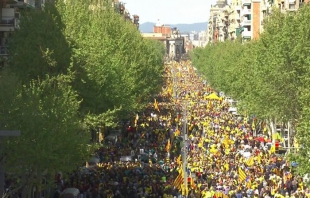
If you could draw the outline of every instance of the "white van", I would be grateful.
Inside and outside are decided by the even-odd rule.
[[[237,108],[235,107],[229,107],[228,110],[228,112],[233,113],[231,114],[237,115],[238,113],[237,112]]]
[[[61,193],[60,198],[78,198],[80,194],[80,191],[76,188],[68,188],[66,189]]]

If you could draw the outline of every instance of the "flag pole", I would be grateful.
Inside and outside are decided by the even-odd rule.
[[[187,134],[187,104],[185,101],[184,106],[183,114],[184,112],[183,125],[183,148],[182,157],[183,167],[184,181],[185,197],[187,197],[187,185],[188,187],[187,180],[187,150],[186,146]]]

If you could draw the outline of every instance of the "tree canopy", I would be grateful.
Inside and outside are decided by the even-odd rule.
[[[21,14],[20,28],[14,32],[9,41],[9,54],[8,67],[1,70],[0,92],[1,104],[1,112],[0,121],[2,129],[21,130],[21,136],[7,139],[5,145],[7,156],[6,163],[10,165],[10,171],[22,174],[31,171],[35,171],[36,175],[47,171],[51,173],[56,170],[65,171],[71,171],[88,156],[92,151],[88,145],[90,137],[88,128],[97,128],[103,125],[112,126],[118,119],[123,118],[130,112],[134,112],[143,108],[149,96],[157,93],[162,84],[164,68],[163,64],[164,46],[159,42],[144,39],[134,24],[115,13],[109,1],[93,0],[59,0],[51,4],[46,4],[43,10],[30,9],[24,10]],[[38,177],[36,182],[40,181]]]
[[[306,154],[304,158],[300,156],[296,160],[300,162],[300,170],[306,173],[310,171],[308,163],[310,145],[305,138],[309,135],[309,95],[309,65],[310,67],[309,56],[310,27],[305,24],[309,24],[310,6],[306,5],[297,12],[280,13],[276,11],[266,19],[264,26],[264,30],[259,39],[242,43],[229,41],[213,45],[209,45],[204,48],[195,49],[191,55],[193,63],[213,87],[240,101],[241,108],[246,109],[250,114],[254,114],[261,119],[276,120],[283,122],[291,122],[294,129],[297,134],[296,138],[302,146],[300,152]]]

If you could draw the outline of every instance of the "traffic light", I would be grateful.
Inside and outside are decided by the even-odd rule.
[[[192,185],[193,179],[190,177],[188,177],[187,186],[188,191],[190,191],[192,189]]]

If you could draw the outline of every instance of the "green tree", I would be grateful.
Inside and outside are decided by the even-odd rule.
[[[162,79],[163,68],[162,59],[164,54],[161,46],[149,41],[145,41],[132,23],[125,20],[104,2],[100,1],[71,1],[66,1],[66,3],[59,1],[57,6],[63,16],[64,22],[66,25],[66,35],[75,45],[74,52],[74,57],[79,68],[78,77],[74,87],[83,99],[82,106],[82,113],[95,116],[103,113],[109,110],[120,109],[118,113],[124,115],[144,106],[137,103],[137,98],[144,98],[148,95],[157,91]],[[82,19],[86,24],[78,25]],[[84,9],[88,7],[92,9]]]
[[[246,109],[250,113],[255,113],[260,119],[268,119],[275,132],[274,127],[276,123],[289,122],[296,134],[296,138],[301,146],[299,155],[293,155],[291,159],[299,162],[299,166],[298,171],[303,174],[310,172],[309,159],[309,152],[310,146],[307,138],[309,135],[309,119],[310,113],[309,108],[310,100],[309,89],[310,61],[309,56],[310,36],[310,27],[306,24],[310,24],[310,5],[306,5],[297,12],[287,13],[284,14],[276,11],[267,19],[264,25],[264,31],[258,40],[245,43],[242,45],[236,42],[221,43],[207,46],[203,49],[195,49],[191,56],[195,66],[202,72],[212,86],[220,90],[224,90],[228,94],[239,100],[242,108]]]
[[[48,76],[43,80],[32,80],[27,86],[19,84],[19,79],[5,72],[1,77],[0,85],[1,111],[0,123],[3,129],[13,129],[21,131],[21,136],[13,138],[7,139],[5,144],[6,162],[7,172],[12,173],[17,177],[26,178],[20,181],[18,189],[26,184],[30,188],[35,185],[40,186],[42,182],[42,178],[49,179],[49,184],[53,184],[55,171],[60,171],[69,172],[75,169],[85,161],[89,155],[91,151],[87,144],[89,141],[89,136],[83,128],[78,112],[80,101],[77,100],[77,95],[70,85],[71,77],[64,75],[60,75],[53,77]],[[46,177],[48,175],[53,177]]]
[[[43,10],[31,10],[23,13],[20,29],[13,36],[10,46],[10,53],[15,55],[10,59],[12,71],[24,82],[28,82],[35,78],[44,79],[46,75],[53,76],[61,73],[66,74],[68,67],[72,61],[75,78],[72,84],[82,102],[79,110],[82,118],[92,126],[104,121],[106,125],[113,125],[113,121],[118,117],[123,116],[144,106],[141,102],[141,97],[144,102],[149,95],[157,92],[162,82],[163,65],[162,60],[164,55],[163,46],[153,41],[144,40],[135,26],[115,12],[110,1],[84,1],[60,0],[53,4],[47,4]],[[47,52],[52,52],[53,64],[43,55]]]
[[[52,4],[47,4],[45,10],[39,10],[31,9],[22,11],[21,14],[20,29],[17,29],[10,38],[9,43],[9,53],[14,56],[10,56],[9,63],[11,69],[23,82],[27,83],[33,79],[41,78],[40,79],[45,78],[47,74],[50,76],[54,76],[60,73],[66,73],[71,61],[70,62],[71,52],[70,47],[63,34],[64,25],[62,22],[58,12]],[[55,61],[52,63],[45,55],[47,51],[53,52],[51,58]]]
[[[297,97],[299,92],[296,88],[300,83],[298,79],[299,69],[299,65],[294,65],[290,55],[293,49],[294,31],[293,21],[295,13],[284,14],[279,12],[275,12],[269,19],[264,27],[264,31],[258,41],[253,41],[242,44],[238,42],[225,42],[207,46],[204,53],[205,58],[198,63],[200,68],[204,67],[203,72],[207,72],[209,78],[207,78],[216,89],[222,90],[229,95],[239,100],[243,106],[251,113],[254,113],[262,118],[274,118],[284,121],[292,120],[298,117],[298,112],[300,108],[298,101],[293,99]]]
[[[297,120],[296,127],[296,138],[298,142],[299,146],[298,153],[292,153],[291,160],[298,161],[298,172],[302,174],[310,173],[309,158],[310,145],[308,140],[310,128],[309,118],[310,114],[309,104],[310,104],[309,86],[310,64],[310,59],[309,55],[310,49],[310,40],[309,36],[310,32],[310,27],[306,25],[310,23],[310,5],[306,5],[301,8],[294,18],[295,22],[294,31],[295,36],[292,43],[294,45],[289,47],[293,48],[290,52],[290,57],[292,61],[292,65],[296,67],[298,66],[298,79],[295,80],[300,81],[300,86],[295,88],[299,90],[299,95],[294,99],[299,101],[301,107],[301,111]]]
[[[60,0],[52,4],[47,4],[43,10],[28,10],[22,13],[21,28],[13,34],[12,39],[9,43],[11,56],[9,60],[10,67],[2,71],[0,84],[1,114],[0,120],[4,129],[17,129],[22,131],[22,137],[7,140],[5,146],[9,171],[14,172],[18,176],[26,174],[27,180],[22,181],[30,186],[40,184],[43,172],[51,174],[57,170],[68,172],[84,161],[91,152],[91,147],[87,146],[89,139],[88,128],[95,128],[102,125],[113,125],[115,120],[128,113],[142,108],[150,94],[157,93],[162,82],[164,48],[160,43],[143,39],[137,28],[133,24],[114,12],[109,1],[89,0]]]

